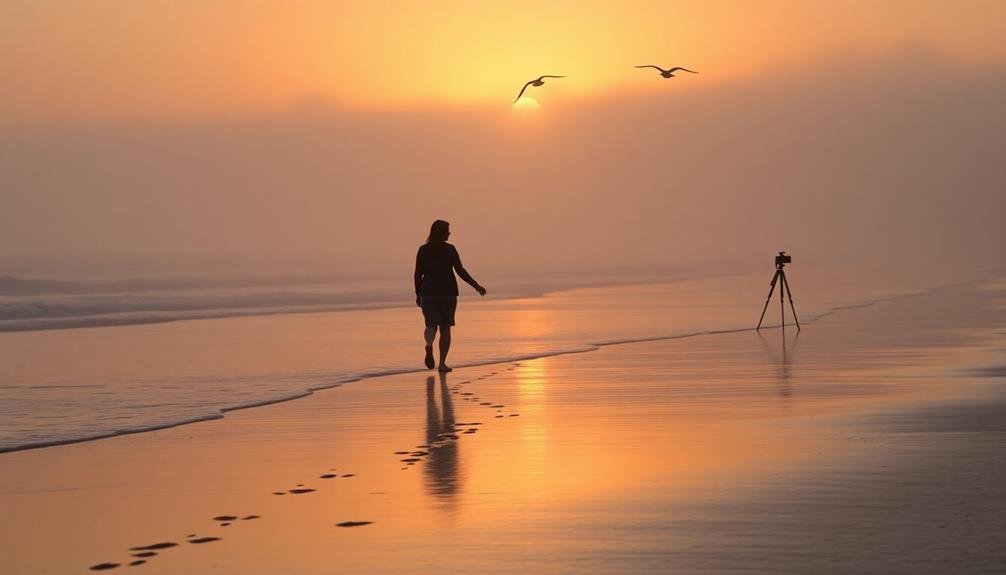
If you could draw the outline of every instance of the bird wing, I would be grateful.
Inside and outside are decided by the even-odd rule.
[[[528,81],[522,88],[518,95],[514,101],[515,104],[518,101],[525,91],[527,87],[533,83],[533,81]]]
[[[545,78],[563,78],[566,76],[552,75],[543,75],[538,78],[538,80],[541,80]]]
[[[637,65],[634,67],[639,68],[653,68],[658,70],[662,72],[666,72],[667,71],[663,69],[658,66],[652,65]]]
[[[688,72],[697,74],[698,72],[690,70],[686,68],[680,67],[675,67],[669,70],[672,72],[680,70]]]

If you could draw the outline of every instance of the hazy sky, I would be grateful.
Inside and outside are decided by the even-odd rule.
[[[255,114],[328,99],[354,107],[423,103],[484,104],[505,103],[525,80],[542,73],[570,74],[562,88],[572,98],[623,87],[644,88],[645,77],[629,66],[639,63],[686,64],[709,73],[703,82],[726,82],[839,53],[871,53],[906,44],[929,44],[971,63],[1001,62],[1005,54],[1006,4],[998,0],[838,0],[830,3],[787,0],[674,2],[666,0],[612,1],[382,1],[352,2],[309,0],[8,0],[0,4],[0,112],[5,120],[172,116],[195,114]],[[938,78],[939,70],[919,61],[916,72]]]
[[[307,259],[375,270],[406,268],[434,217],[451,219],[462,254],[488,268],[671,266],[707,258],[730,263],[782,248],[821,260],[842,260],[865,250],[884,258],[920,262],[961,258],[1002,262],[1006,134],[1006,2],[855,1],[823,2],[408,2],[11,0],[0,6],[0,274],[30,259],[104,255],[147,260],[235,255],[276,265]],[[570,75],[531,91],[541,108],[520,112],[509,106],[524,81],[543,73]],[[666,80],[632,65],[684,65],[702,73]]]

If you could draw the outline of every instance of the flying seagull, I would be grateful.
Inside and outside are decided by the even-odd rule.
[[[659,71],[661,76],[666,79],[674,77],[674,72],[680,70],[696,74],[699,72],[694,71],[681,67],[675,67],[668,69],[664,69],[654,65],[637,65],[636,68],[653,68]]]
[[[528,81],[523,87],[514,102],[515,103],[519,100],[527,88],[528,86],[532,86],[539,87],[544,85],[544,78],[563,78],[566,76],[550,75],[543,75],[534,80]]]

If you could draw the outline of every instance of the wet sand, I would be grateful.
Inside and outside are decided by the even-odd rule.
[[[459,370],[444,377],[408,374],[362,381],[286,403],[232,413],[219,420],[136,435],[0,455],[0,571],[7,573],[141,572],[146,573],[394,573],[745,572],[790,573],[1002,572],[1006,567],[1006,420],[1002,351],[1006,324],[1001,284],[963,286],[837,313],[795,332],[766,330],[605,347],[599,351]]]

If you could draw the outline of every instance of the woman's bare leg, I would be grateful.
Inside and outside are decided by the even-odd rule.
[[[433,369],[435,366],[432,348],[437,331],[437,326],[427,326],[424,331],[425,347],[426,353],[424,363],[428,369]]]
[[[452,371],[446,364],[446,360],[451,344],[451,326],[447,325],[440,325],[440,332],[439,348],[440,356],[440,371]]]

